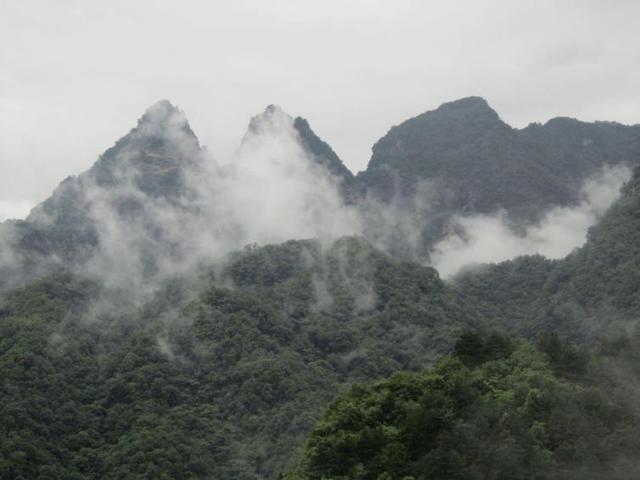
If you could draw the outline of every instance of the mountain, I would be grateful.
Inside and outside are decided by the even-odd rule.
[[[349,201],[353,201],[355,193],[355,177],[329,145],[316,135],[310,126],[308,121],[301,117],[296,117],[294,121],[294,126],[304,147],[316,160],[321,165],[334,175],[341,180],[341,191],[344,197]]]
[[[515,129],[504,123],[483,98],[469,97],[443,104],[435,110],[424,113],[395,126],[373,146],[373,154],[366,170],[358,174],[357,181],[363,191],[385,203],[420,204],[427,220],[423,222],[423,249],[427,250],[450,231],[448,222],[455,215],[490,214],[503,210],[514,225],[519,228],[534,223],[551,208],[578,204],[583,181],[593,176],[606,165],[638,165],[640,158],[640,126],[631,127],[609,122],[586,123],[567,118],[555,118],[543,125],[533,124],[523,129]]]
[[[162,229],[153,213],[152,203],[166,203],[180,208],[185,199],[192,195],[189,185],[190,177],[202,164],[203,152],[183,113],[167,101],[160,101],[148,108],[135,127],[112,147],[105,151],[88,171],[76,177],[70,177],[63,181],[48,199],[34,208],[25,220],[5,224],[4,228],[13,228],[14,251],[28,262],[32,258],[48,261],[79,264],[89,259],[101,245],[107,235],[105,225],[108,221],[114,228],[119,222],[134,224],[158,237]]]
[[[151,274],[157,271],[160,256],[175,259],[199,248],[194,244],[185,245],[187,231],[193,243],[214,245],[210,250],[228,252],[246,243],[268,243],[315,236],[328,232],[333,236],[361,234],[380,247],[406,259],[428,261],[430,249],[452,231],[451,219],[458,215],[506,211],[515,230],[534,223],[550,208],[579,202],[582,183],[604,165],[635,164],[640,156],[640,128],[602,122],[592,124],[561,118],[519,130],[510,127],[480,97],[470,97],[445,104],[397,126],[375,144],[368,168],[355,177],[325,141],[321,140],[302,117],[293,118],[274,104],[252,119],[240,149],[231,166],[222,168],[202,149],[183,112],[164,99],[148,108],[135,128],[109,148],[86,173],[64,180],[48,200],[37,206],[26,220],[0,226],[22,265],[18,270],[40,272],[39,265],[47,262],[85,264],[97,254],[112,255],[109,238],[134,244],[135,253],[129,260]],[[275,211],[296,222],[278,236],[275,218],[266,222]],[[252,229],[248,217],[259,211],[267,224]],[[292,195],[283,202],[269,202],[275,190]],[[256,201],[249,202],[244,191],[255,191]],[[178,229],[168,228],[170,217]],[[8,273],[1,276],[5,279],[16,275]],[[328,216],[332,210],[337,221]],[[17,271],[5,266],[0,270]]]
[[[566,118],[552,119],[544,125],[533,124],[521,130],[514,129],[504,123],[483,98],[469,97],[442,105],[437,109],[408,120],[393,128],[374,145],[372,157],[366,170],[358,175],[358,179],[383,198],[390,199],[393,194],[412,195],[418,180],[428,180],[445,189],[451,206],[459,212],[489,213],[498,209],[504,209],[517,216],[531,216],[553,205],[565,205],[575,201],[581,182],[605,164],[637,164],[640,157],[640,128],[605,122],[586,123]]]
[[[134,282],[187,269],[203,257],[225,254],[248,243],[280,242],[292,238],[316,237],[337,223],[335,212],[352,187],[353,176],[327,144],[318,138],[304,119],[295,119],[273,104],[251,120],[241,146],[229,165],[218,164],[200,145],[183,112],[164,99],[149,107],[133,129],[102,154],[90,169],[78,176],[65,179],[47,200],[35,207],[24,221],[5,222],[0,228],[10,247],[11,262],[0,262],[0,283],[14,284],[23,276],[34,278],[43,273],[43,264],[53,268],[65,264],[91,270],[104,278],[107,271],[128,272]],[[262,225],[254,219],[257,212],[266,220],[268,215],[283,215],[293,222],[290,231],[272,222]],[[350,229],[340,229],[342,235]]]

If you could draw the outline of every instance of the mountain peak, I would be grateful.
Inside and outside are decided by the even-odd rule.
[[[200,163],[202,159],[202,149],[196,136],[189,124],[183,111],[167,100],[161,100],[149,106],[138,120],[137,126],[116,142],[114,146],[105,151],[88,172],[100,186],[117,185],[124,175],[132,175],[141,192],[155,196],[178,196],[184,192],[185,185],[183,177],[184,169]]]
[[[189,124],[183,111],[174,105],[169,101],[164,99],[156,102],[148,107],[138,121],[138,128],[144,127],[148,125],[155,126],[167,126],[182,127]]]
[[[116,145],[122,144],[150,147],[149,142],[156,146],[162,144],[183,150],[186,148],[188,156],[201,149],[198,140],[189,124],[184,112],[179,108],[166,99],[162,99],[149,106],[138,120],[137,125],[129,134],[119,140]]]
[[[440,108],[447,106],[462,107],[468,108],[471,107],[478,107],[491,108],[488,103],[483,97],[477,96],[473,96],[463,97],[458,99],[443,103]]]
[[[292,128],[293,124],[293,118],[280,107],[273,104],[269,104],[262,113],[253,117],[250,122],[249,127],[249,133],[256,134],[276,132]]]
[[[279,114],[286,114],[282,108],[279,105],[271,104],[265,108],[264,114],[270,114],[268,115]]]
[[[434,111],[426,113],[434,115],[446,115],[449,117],[464,120],[474,120],[483,119],[487,121],[501,122],[499,117],[495,110],[493,110],[484,98],[477,96],[469,96],[453,101],[444,103]]]
[[[152,114],[156,112],[175,112],[179,110],[177,107],[172,104],[168,99],[162,99],[157,101],[151,105],[147,108],[146,113]]]
[[[495,131],[510,130],[509,126],[504,123],[483,97],[472,96],[441,104],[437,109],[428,111],[410,119],[392,128],[387,135],[378,141],[373,148],[372,166],[385,162],[382,158],[388,158],[401,156],[410,163],[415,162],[416,158],[428,157],[434,159],[441,157],[442,149],[456,149],[474,142],[480,138]]]

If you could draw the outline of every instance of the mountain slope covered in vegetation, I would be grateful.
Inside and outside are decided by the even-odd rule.
[[[434,369],[423,373],[404,373],[370,384],[355,386],[336,400],[310,434],[301,462],[285,478],[293,480],[314,479],[505,479],[634,479],[640,472],[638,460],[640,418],[636,409],[637,393],[627,382],[638,382],[638,336],[626,337],[614,345],[606,345],[595,354],[578,350],[552,336],[543,337],[538,348],[494,334],[487,337],[467,333],[458,341],[454,355],[443,359]],[[625,377],[611,378],[611,370],[628,371]]]
[[[586,244],[564,259],[552,261],[539,257],[523,257],[499,264],[486,266],[463,273],[453,282],[454,287],[476,306],[485,320],[512,333],[532,338],[546,331],[556,331],[564,336],[579,341],[592,340],[617,330],[624,331],[638,319],[640,314],[640,186],[640,169],[636,169],[632,178],[623,189],[622,196],[608,211],[599,223],[590,230]]]
[[[389,375],[398,370],[423,370],[451,348],[456,332],[474,327],[472,314],[439,279],[433,269],[398,262],[355,239],[344,239],[325,251],[315,242],[289,242],[279,246],[254,248],[232,255],[224,266],[203,271],[197,278],[175,278],[146,300],[121,290],[108,290],[94,282],[64,272],[38,281],[10,294],[0,308],[0,355],[3,407],[1,420],[0,477],[12,478],[272,478],[288,465],[313,423],[334,395],[350,384]]]

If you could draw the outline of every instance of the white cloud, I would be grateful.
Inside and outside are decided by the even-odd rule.
[[[496,263],[523,255],[540,254],[553,259],[562,258],[585,242],[588,229],[596,223],[608,208],[619,196],[621,187],[630,178],[631,170],[625,167],[606,167],[600,175],[585,182],[582,189],[582,200],[579,205],[572,207],[558,207],[547,212],[539,223],[528,227],[521,236],[510,228],[508,220],[503,212],[497,212],[492,215],[460,216],[453,219],[452,224],[456,232],[436,245],[432,257],[433,264],[445,278],[453,275],[466,266],[479,263]]]

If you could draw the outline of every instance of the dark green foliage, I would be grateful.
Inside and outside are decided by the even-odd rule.
[[[423,373],[402,373],[372,384],[355,386],[336,400],[310,435],[300,464],[284,477],[292,480],[313,479],[461,479],[626,479],[635,478],[640,471],[637,455],[640,437],[632,433],[640,427],[640,418],[632,402],[637,400],[637,394],[626,389],[627,382],[639,380],[637,373],[611,381],[610,370],[629,363],[624,353],[634,350],[630,347],[614,356],[601,355],[586,358],[586,363],[576,368],[583,373],[588,364],[591,379],[569,380],[554,373],[554,369],[574,370],[575,365],[563,364],[558,351],[569,352],[573,347],[550,338],[542,342],[554,359],[526,344],[495,335],[489,337],[468,333],[459,340],[453,357],[443,359],[433,370]],[[492,358],[484,354],[490,344],[511,346]],[[636,349],[639,345],[636,337],[631,341]]]
[[[474,366],[490,360],[498,360],[510,356],[514,348],[510,339],[499,334],[494,333],[486,337],[477,332],[469,331],[460,335],[455,345],[454,354],[461,362],[467,366]]]
[[[548,290],[556,297],[571,297],[579,304],[587,308],[600,304],[607,304],[616,309],[635,314],[640,313],[640,244],[640,175],[640,168],[623,189],[622,197],[607,213],[600,223],[591,230],[586,244],[560,264],[548,282]]]
[[[0,359],[2,408],[0,414],[0,478],[79,478],[148,479],[227,478],[242,479],[272,477],[286,468],[318,416],[335,395],[354,382],[367,381],[402,370],[422,370],[453,347],[452,339],[458,331],[473,327],[472,311],[454,297],[433,269],[397,262],[356,239],[346,238],[327,249],[314,242],[292,242],[263,248],[251,247],[231,257],[224,267],[203,278],[174,279],[142,304],[128,292],[110,291],[68,274],[43,279],[11,293],[0,306]]]
[[[588,368],[589,356],[587,350],[581,349],[562,339],[555,333],[545,333],[538,339],[538,349],[546,355],[554,369],[555,373],[567,377],[576,377],[583,378],[588,372]]]

